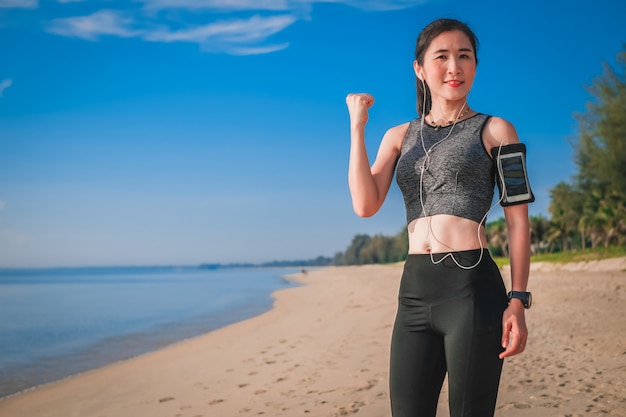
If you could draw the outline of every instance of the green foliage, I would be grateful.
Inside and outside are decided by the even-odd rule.
[[[336,254],[334,262],[337,265],[355,265],[379,263],[388,263],[397,262],[405,260],[408,250],[408,237],[406,229],[394,236],[390,237],[382,235],[376,235],[372,237],[362,234],[356,235],[349,246],[344,253]]]
[[[583,209],[584,193],[575,187],[564,182],[560,182],[551,191],[551,202],[548,209],[551,215],[551,223],[547,238],[547,243],[551,250],[568,250],[573,248],[573,243],[576,238],[578,231],[578,227]]]
[[[531,252],[532,254],[536,254],[544,252],[548,249],[548,237],[550,229],[550,220],[540,215],[538,216],[530,216],[529,220],[530,228]]]
[[[488,246],[490,253],[494,256],[508,257],[508,236],[505,219],[503,217],[486,224],[485,229]]]
[[[511,264],[510,263],[510,261],[508,257],[498,256],[493,256],[493,259],[499,269],[501,269],[503,266]]]
[[[536,255],[531,257],[531,262],[560,262],[564,263],[569,262],[577,262],[599,260],[626,256],[626,246],[611,246],[607,247],[601,247],[592,249],[576,250],[553,253],[548,253]]]
[[[612,246],[605,248],[603,247],[591,249],[565,251],[552,253],[544,253],[531,256],[531,262],[541,262],[560,263],[579,262],[600,260],[626,256],[626,246]],[[493,258],[498,266],[501,267],[509,264],[509,259],[502,257]]]
[[[317,258],[305,260],[297,260],[281,261],[277,260],[260,264],[254,266],[271,267],[302,267],[300,266],[318,267],[332,265],[334,261],[330,258],[322,256],[318,256]]]
[[[578,172],[572,184],[560,183],[551,190],[551,203],[549,209],[552,219],[547,241],[550,249],[559,251],[580,248],[626,244],[626,51],[621,51],[618,56],[619,71],[615,71],[608,65],[604,63],[604,73],[596,79],[593,85],[588,88],[595,101],[587,104],[587,112],[576,116],[579,124],[579,133],[573,144],[575,149],[575,161],[578,168]]]

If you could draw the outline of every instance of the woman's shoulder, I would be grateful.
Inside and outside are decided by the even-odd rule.
[[[513,124],[506,119],[496,116],[490,116],[486,123],[483,133],[483,140],[485,141],[489,148],[503,144],[517,143],[519,140],[516,130]]]
[[[411,125],[412,121],[408,121],[410,122],[405,122],[398,125],[393,126],[388,129],[386,133],[393,134],[391,135],[405,134],[408,130],[409,126]]]
[[[396,148],[400,148],[405,137],[406,136],[412,122],[406,122],[401,124],[390,127],[384,134],[383,141],[392,144]]]
[[[379,151],[379,155],[391,155],[395,159],[400,154],[410,123],[409,121],[389,128],[384,134],[380,143]]]

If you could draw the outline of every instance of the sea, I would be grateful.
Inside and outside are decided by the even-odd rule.
[[[270,309],[273,303],[272,292],[297,285],[283,277],[300,271],[294,268],[228,267],[116,267],[106,268],[5,269],[0,269],[0,398],[7,397],[31,388],[161,348],[166,346],[260,314]]]

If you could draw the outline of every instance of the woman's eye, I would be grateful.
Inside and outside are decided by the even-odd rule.
[[[444,55],[439,55],[441,56],[437,56],[436,59],[444,59],[447,57]]]

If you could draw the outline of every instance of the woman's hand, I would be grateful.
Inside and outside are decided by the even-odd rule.
[[[502,347],[507,349],[499,355],[500,359],[516,355],[524,351],[528,336],[528,332],[525,321],[525,311],[524,307],[520,301],[512,298],[508,308],[503,312],[503,326]]]
[[[351,125],[353,127],[364,127],[368,120],[368,110],[374,103],[374,98],[372,95],[364,93],[359,93],[357,94],[348,94],[346,101],[348,107]]]

